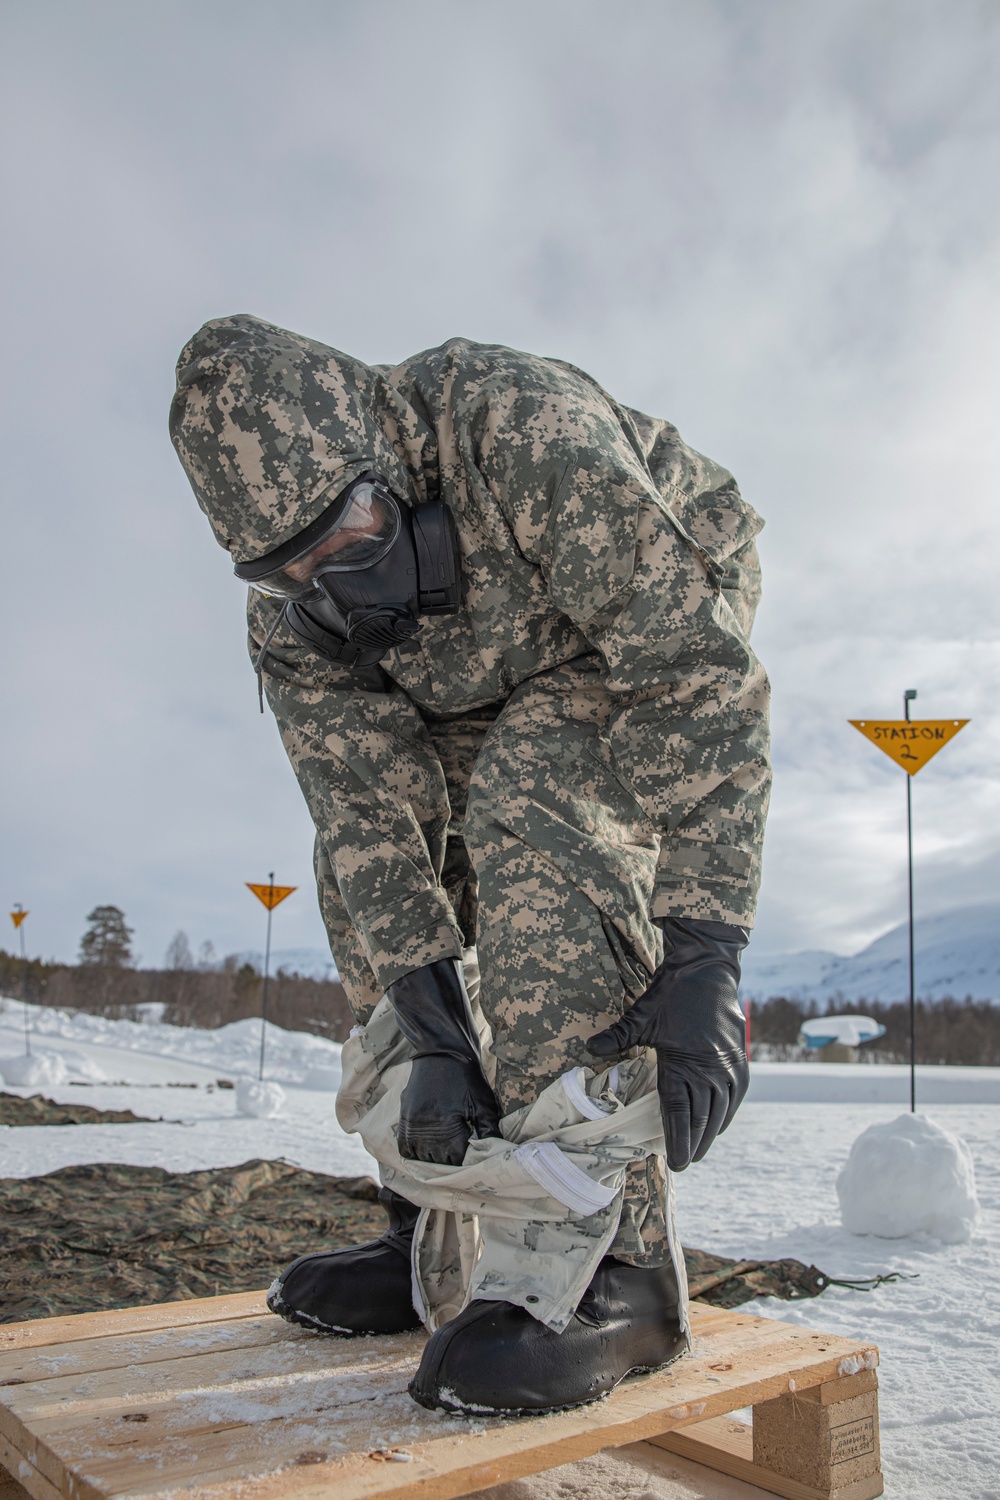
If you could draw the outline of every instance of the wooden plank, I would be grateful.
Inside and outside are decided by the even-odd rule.
[[[270,1318],[263,1290],[102,1311],[0,1324],[0,1356],[6,1351],[26,1349],[160,1329],[170,1330],[201,1323],[213,1324],[233,1319],[263,1315]],[[734,1315],[728,1310],[693,1304],[691,1308],[692,1324],[696,1332],[714,1325],[717,1320],[727,1321]]]
[[[47,1318],[0,1325],[0,1351],[42,1346],[147,1329],[171,1329],[196,1323],[214,1322],[266,1313],[265,1292],[258,1291],[216,1297],[161,1303],[124,1309]]]
[[[330,1340],[311,1331],[290,1326],[268,1314],[256,1317],[235,1318],[219,1324],[199,1323],[178,1328],[154,1329],[80,1340],[56,1347],[49,1345],[16,1349],[0,1354],[0,1389],[102,1371],[117,1372],[140,1365],[211,1354],[238,1356],[241,1351],[280,1344],[285,1348],[296,1342],[305,1349],[322,1348],[328,1358],[330,1349],[347,1347],[342,1341]],[[712,1332],[712,1325],[701,1322],[701,1338]],[[120,1374],[112,1373],[113,1390],[119,1388]],[[422,1342],[425,1336],[420,1332],[404,1337]]]
[[[206,1423],[203,1401],[202,1409],[187,1413],[188,1420],[179,1423],[177,1407],[164,1397],[168,1392],[148,1388],[137,1391],[131,1385],[126,1392],[112,1390],[106,1393],[93,1390],[81,1392],[88,1399],[71,1401],[68,1391],[58,1389],[60,1382],[47,1382],[48,1392],[47,1413],[36,1409],[29,1415],[30,1431],[51,1441],[51,1433],[62,1434],[63,1439],[70,1439],[69,1450],[89,1451],[93,1457],[97,1455],[95,1424],[104,1426],[104,1437],[109,1447],[104,1457],[110,1460],[126,1448],[135,1446],[134,1442],[123,1441],[121,1435],[124,1429],[120,1426],[108,1433],[108,1423],[126,1421],[137,1414],[123,1409],[139,1398],[151,1410],[142,1412],[147,1421],[139,1427],[131,1428],[131,1434],[141,1439],[141,1448],[148,1452],[151,1446],[159,1448],[165,1443],[176,1448],[178,1439],[190,1450],[195,1463],[194,1473],[203,1480],[209,1478],[205,1471],[215,1468],[211,1453],[206,1451],[206,1440],[214,1438],[218,1448],[220,1437],[224,1445],[232,1446],[232,1440],[238,1438],[235,1456],[237,1473],[245,1473],[247,1460],[251,1457],[273,1465],[275,1461],[293,1460],[297,1457],[301,1458],[301,1452],[287,1452],[287,1444],[289,1417],[298,1417],[296,1438],[304,1437],[315,1445],[317,1432],[320,1437],[329,1436],[331,1416],[342,1403],[342,1392],[338,1392],[334,1381],[333,1402],[320,1403],[309,1416],[313,1419],[312,1426],[306,1433],[302,1432],[302,1410],[281,1410],[281,1391],[277,1388],[273,1370],[265,1373],[265,1382],[270,1388],[262,1391],[258,1380],[253,1382],[256,1388],[254,1401],[264,1397],[262,1408],[253,1413],[257,1427],[266,1429],[256,1433],[253,1421],[240,1420],[248,1415],[237,1410],[230,1420],[225,1420],[225,1413],[208,1411],[207,1416],[213,1420]],[[348,1432],[342,1409],[338,1413],[337,1438],[350,1438],[350,1445],[356,1451],[375,1439],[380,1447],[387,1447],[413,1436],[412,1429],[415,1413],[418,1419],[431,1423],[434,1435],[441,1432],[442,1419],[421,1413],[404,1394],[403,1389],[406,1377],[415,1364],[419,1345],[400,1374],[394,1390],[388,1390],[383,1382],[380,1388],[381,1399],[379,1404],[382,1421],[379,1427],[371,1428],[367,1411],[362,1421],[361,1442],[356,1431]],[[590,1414],[576,1413],[560,1419],[540,1419],[545,1422],[561,1421],[563,1425],[579,1426],[582,1418],[585,1429],[595,1426],[594,1412],[601,1412],[596,1424],[601,1429],[595,1439],[593,1434],[586,1438],[587,1452],[593,1452],[606,1445],[629,1440],[640,1433],[639,1427],[621,1425],[635,1416],[635,1412],[628,1412],[623,1408],[636,1405],[633,1397],[626,1398],[627,1387],[613,1400],[622,1408],[613,1418],[622,1430],[610,1434],[604,1430],[612,1416],[607,1403],[602,1403],[601,1408],[590,1408]],[[385,1402],[394,1394],[402,1401],[405,1423],[410,1430],[402,1433],[387,1430],[385,1423]],[[788,1388],[784,1373],[788,1367],[788,1350],[779,1355],[780,1376],[773,1378],[767,1389],[780,1391]],[[726,1407],[742,1404],[751,1393],[746,1384],[745,1374],[737,1389],[726,1397]],[[72,1441],[73,1434],[67,1428],[67,1417],[72,1416],[78,1419],[90,1403],[83,1426],[87,1430],[76,1433],[76,1442]],[[658,1397],[653,1403],[656,1411],[652,1426],[661,1428],[670,1423],[659,1409],[663,1398]],[[247,1450],[247,1440],[258,1436],[263,1438],[262,1453],[251,1455]],[[564,1445],[562,1452],[555,1455],[550,1462],[563,1462],[581,1454]],[[215,1387],[214,1396],[223,1398],[223,1403],[232,1396],[234,1384],[238,1389],[239,1383],[231,1381],[229,1391]],[[27,1398],[31,1405],[31,1393],[23,1388],[8,1394],[9,1403],[13,1398]],[[679,1421],[686,1416],[696,1416],[697,1412],[685,1406],[683,1412],[675,1407],[674,1415]],[[650,1425],[646,1408],[649,1404],[647,1399],[638,1414],[644,1421],[643,1434]],[[206,1378],[212,1373],[203,1361],[184,1360],[185,1365],[199,1363]],[[211,1381],[207,1381],[198,1393],[201,1397],[212,1396]],[[685,1383],[683,1394],[690,1395],[690,1377],[693,1372],[688,1367],[683,1373],[688,1377]],[[534,1461],[523,1472],[530,1472],[546,1464]],[[189,1472],[185,1476],[189,1483],[192,1476],[189,1462],[180,1466]],[[459,1421],[459,1427],[467,1441],[468,1425]],[[154,1367],[147,1367],[139,1374],[158,1374]],[[177,1382],[171,1378],[167,1384],[176,1395]],[[535,1440],[539,1435],[537,1421],[531,1423]],[[361,1401],[371,1400],[371,1394],[361,1391]],[[677,1390],[670,1390],[665,1394],[676,1401]],[[385,1344],[382,1340],[360,1341],[372,1345]],[[825,1373],[821,1368],[811,1373],[820,1378]],[[156,1426],[163,1425],[164,1418],[166,1430],[157,1434]],[[296,1384],[302,1385],[301,1378],[294,1371]],[[275,1452],[276,1443],[279,1449],[286,1447],[285,1454]],[[265,1420],[270,1409],[274,1414],[270,1420]],[[223,1456],[223,1466],[228,1469],[230,1465]],[[161,1480],[168,1477],[160,1467]],[[224,1363],[216,1373],[220,1373],[226,1369]],[[249,1372],[236,1372],[246,1378]],[[648,1383],[644,1381],[635,1383],[636,1387]],[[664,1377],[649,1377],[653,1382]],[[344,1356],[337,1362],[343,1367]],[[492,1482],[488,1476],[482,1483]],[[93,1469],[93,1464],[88,1462],[88,1469]],[[302,1369],[301,1376],[306,1376],[307,1372]],[[259,1445],[253,1441],[252,1445],[255,1449]],[[368,1491],[369,1486],[363,1486],[364,1492]],[[313,1343],[314,1351],[319,1341]],[[71,1410],[66,1410],[67,1400]],[[321,1344],[318,1352],[324,1352]],[[312,1447],[305,1451],[317,1451]],[[346,1347],[340,1344],[339,1351]]]
[[[164,1403],[174,1392],[189,1390],[193,1379],[201,1391],[214,1384],[258,1378],[258,1366],[278,1381],[289,1368],[302,1377],[315,1368],[333,1376],[341,1367],[354,1376],[360,1361],[403,1358],[412,1368],[418,1361],[424,1335],[399,1335],[389,1339],[329,1340],[267,1318],[245,1320],[235,1332],[231,1324],[201,1326],[193,1337],[184,1329],[141,1340],[116,1339],[117,1363],[95,1357],[84,1366],[90,1377],[81,1382],[79,1369],[64,1370],[61,1356],[49,1352],[33,1360],[34,1367],[5,1390],[2,1405],[26,1418],[43,1419],[56,1403],[61,1413],[146,1401]],[[748,1378],[756,1380],[773,1341],[782,1343],[782,1359],[793,1356],[806,1376],[799,1389],[822,1378],[820,1368],[829,1372],[832,1355],[825,1347],[822,1355],[809,1348],[807,1331],[766,1319],[737,1319],[732,1314],[712,1332],[700,1335],[698,1355],[677,1365],[688,1381],[701,1371],[710,1384],[745,1388]],[[783,1382],[776,1394],[797,1387]],[[784,1350],[790,1336],[794,1350]],[[722,1338],[725,1349],[715,1347]]]
[[[787,1500],[874,1500],[885,1492],[881,1474],[858,1483],[829,1490],[817,1488],[779,1475],[754,1463],[752,1429],[750,1425],[725,1417],[699,1422],[684,1429],[650,1438],[652,1445],[758,1487]]]
[[[804,1390],[798,1393],[801,1399],[824,1405],[835,1405],[851,1399],[858,1395],[876,1391],[878,1387],[878,1379],[874,1370],[864,1369],[855,1374],[843,1376],[838,1380]]]
[[[82,1320],[67,1320],[84,1357],[71,1370],[61,1366],[63,1350],[45,1337],[36,1340],[20,1383],[0,1390],[0,1427],[14,1450],[34,1457],[41,1478],[65,1493],[71,1476],[78,1497],[165,1495],[196,1485],[199,1494],[268,1497],[337,1495],[338,1500],[394,1495],[444,1500],[786,1393],[791,1379],[800,1391],[835,1379],[844,1360],[854,1369],[875,1356],[869,1347],[786,1324],[717,1309],[692,1309],[696,1352],[666,1371],[629,1381],[605,1401],[570,1413],[525,1420],[448,1418],[422,1411],[404,1390],[420,1357],[422,1333],[391,1339],[326,1340],[265,1317],[247,1316],[248,1299],[220,1298],[141,1311],[144,1328],[126,1338],[117,1314],[88,1315],[87,1333],[77,1332]],[[161,1320],[185,1308],[194,1315],[173,1329]],[[405,1449],[406,1462],[384,1458],[392,1449]],[[105,1355],[97,1330],[107,1330]]]
[[[23,1346],[0,1354],[0,1400],[5,1386],[47,1379],[59,1375],[83,1375],[102,1370],[118,1370],[171,1357],[181,1358],[214,1349],[240,1349],[286,1342],[293,1330],[279,1319],[266,1315],[241,1317],[218,1323],[193,1323],[177,1328],[160,1328],[82,1339],[60,1345]],[[303,1340],[322,1341],[318,1335],[300,1329]]]
[[[47,1378],[53,1375],[122,1367],[163,1358],[165,1349],[178,1348],[178,1354],[223,1346],[233,1347],[282,1341],[298,1333],[307,1340],[324,1339],[310,1331],[293,1329],[267,1312],[259,1293],[145,1307],[108,1313],[95,1313],[9,1325],[0,1325],[0,1386]],[[692,1309],[695,1338],[732,1319],[731,1312],[707,1308]],[[45,1327],[49,1323],[69,1327],[66,1339],[51,1337]],[[7,1349],[2,1348],[3,1334],[14,1334]],[[176,1318],[170,1313],[175,1307],[180,1310]],[[60,1345],[54,1353],[51,1344]]]
[[[9,1494],[0,1489],[0,1500],[21,1500],[24,1495],[29,1496],[29,1500],[61,1500],[61,1492],[39,1473],[27,1457],[19,1452],[4,1438],[0,1436],[0,1477],[6,1483],[17,1487]]]

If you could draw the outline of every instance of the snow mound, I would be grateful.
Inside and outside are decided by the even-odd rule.
[[[64,1041],[75,1049],[97,1047],[138,1054],[158,1060],[175,1059],[182,1064],[208,1068],[217,1074],[250,1076],[256,1072],[260,1053],[262,1024],[259,1018],[246,1018],[213,1030],[104,1017],[28,1004],[26,1008],[32,1036],[32,1045],[47,1043],[65,1053]],[[269,1022],[265,1024],[266,1064],[268,1076],[284,1083],[299,1084],[305,1070],[313,1066],[339,1068],[341,1044],[311,1033],[287,1031]],[[20,1032],[22,1006],[17,1002],[16,1022],[4,1024],[0,999],[0,1032],[12,1033],[3,1040],[15,1045]],[[123,1061],[119,1056],[113,1064],[115,1077],[123,1077]],[[80,1071],[70,1064],[70,1074]]]
[[[891,1122],[869,1126],[855,1141],[836,1182],[843,1226],[850,1232],[895,1239],[923,1233],[952,1245],[969,1241],[979,1216],[972,1155],[963,1139],[923,1116],[905,1114]]]
[[[60,1054],[49,1051],[36,1051],[29,1055],[23,1054],[0,1058],[0,1074],[7,1085],[22,1087],[56,1087],[66,1082],[68,1077],[66,1062]]]
[[[58,1055],[65,1064],[68,1071],[72,1077],[92,1083],[102,1083],[107,1082],[107,1076],[104,1070],[95,1059],[76,1050],[61,1048]]]
[[[318,1066],[307,1069],[303,1079],[303,1088],[319,1091],[336,1091],[339,1087],[341,1080],[341,1072],[339,1068]]]
[[[278,1115],[285,1101],[285,1093],[279,1084],[246,1079],[241,1079],[236,1082],[235,1095],[237,1114],[258,1118],[272,1118]]]

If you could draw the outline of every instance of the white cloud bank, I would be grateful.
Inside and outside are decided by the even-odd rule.
[[[931,911],[1000,895],[998,724],[996,352],[999,320],[1000,14],[977,3],[652,3],[358,4],[215,0],[158,7],[58,1],[6,11],[2,57],[5,385],[0,411],[4,455],[5,890],[31,908],[29,946],[69,957],[92,903],[117,900],[136,924],[139,949],[155,963],[178,925],[222,950],[259,946],[260,914],[241,883],[268,875],[304,888],[275,918],[281,947],[322,942],[310,884],[310,826],[271,723],[259,720],[242,635],[242,598],[194,505],[165,436],[173,358],[203,318],[247,309],[375,360],[397,358],[457,333],[559,355],[583,365],[622,399],[675,420],[689,440],[729,465],[768,522],[758,648],[774,675],[777,780],[760,917],[759,946],[855,948],[903,915],[903,775],[845,725],[847,717],[896,715],[904,687],[918,687],[917,714],[972,716],[973,723],[915,782],[919,906]]]

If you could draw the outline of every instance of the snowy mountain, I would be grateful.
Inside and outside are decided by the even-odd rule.
[[[824,1001],[840,995],[847,1001],[878,1000],[889,1002],[908,997],[907,925],[894,927],[854,956],[843,956],[817,949],[785,954],[755,954],[752,943],[744,958],[742,995],[759,1000],[780,994],[793,999]],[[917,996],[931,1001],[949,997],[1000,1000],[1000,904],[975,905],[916,920],[915,967]]]

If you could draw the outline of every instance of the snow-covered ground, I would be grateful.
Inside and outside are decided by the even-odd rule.
[[[287,1099],[278,1119],[249,1118],[236,1113],[236,1089],[220,1089],[217,1083],[257,1077],[261,1029],[259,1020],[243,1020],[214,1031],[131,1022],[29,1006],[32,1051],[58,1053],[66,1062],[68,1082],[42,1089],[4,1087],[15,1093],[44,1092],[50,1097],[105,1109],[129,1109],[158,1121],[150,1124],[0,1128],[0,1176],[31,1176],[83,1161],[118,1161],[179,1171],[235,1164],[254,1157],[283,1158],[310,1169],[340,1175],[376,1175],[377,1167],[357,1138],[344,1135],[334,1119],[334,1091],[340,1072],[340,1046],[312,1034],[288,1032],[268,1023],[265,1053],[265,1078],[281,1083]],[[0,1000],[0,1073],[4,1057],[24,1053],[21,1002]],[[321,1076],[323,1088],[304,1086]]]
[[[861,1063],[854,1065],[801,1062],[784,1063],[758,1062],[753,1065],[748,1103],[818,1104],[823,1103],[892,1104],[909,1109],[910,1071],[907,1065]],[[916,1095],[918,1107],[945,1104],[1000,1104],[1000,1067],[919,1066],[916,1070]]]
[[[742,1258],[791,1256],[815,1264],[835,1278],[898,1270],[919,1276],[866,1294],[833,1287],[815,1301],[788,1305],[764,1298],[748,1310],[877,1342],[881,1349],[883,1450],[889,1500],[995,1500],[1000,1493],[1000,1178],[1000,1070],[921,1068],[917,1091],[935,1120],[964,1139],[973,1153],[982,1217],[971,1242],[948,1246],[924,1236],[895,1241],[849,1234],[840,1226],[836,1178],[861,1130],[899,1115],[907,1070],[857,1066],[763,1064],[756,1067],[752,1092],[734,1124],[704,1162],[678,1177],[678,1202],[683,1238],[690,1244]],[[286,1098],[280,1117],[258,1120],[237,1115],[234,1090],[220,1090],[215,1080],[255,1076],[260,1023],[246,1020],[212,1033],[32,1009],[33,1047],[63,1054],[70,1080],[47,1091],[54,1098],[164,1117],[165,1123],[131,1125],[0,1128],[0,1176],[29,1176],[79,1162],[112,1160],[184,1170],[237,1163],[251,1157],[281,1157],[311,1169],[341,1174],[375,1173],[375,1166],[355,1139],[342,1134],[334,1120],[332,1091],[302,1086],[311,1069],[329,1085],[339,1068],[339,1048],[320,1038],[268,1028],[266,1077],[282,1082]],[[23,1051],[21,1006],[9,1001],[0,1012],[0,1058]]]
[[[703,1163],[678,1178],[678,1209],[682,1238],[688,1243],[734,1256],[771,1259],[789,1256],[815,1265],[836,1279],[901,1271],[919,1276],[864,1293],[832,1287],[815,1301],[788,1304],[761,1298],[746,1309],[847,1336],[872,1338],[881,1348],[881,1411],[886,1494],[897,1500],[993,1500],[1000,1494],[1000,1195],[999,1111],[994,1105],[935,1105],[932,1117],[965,1140],[973,1154],[982,1219],[970,1243],[946,1246],[927,1238],[888,1240],[848,1234],[840,1225],[835,1180],[854,1140],[869,1125],[897,1117],[898,1106],[849,1103],[771,1104],[748,1102]]]

